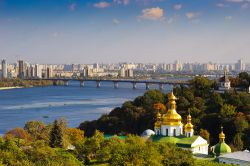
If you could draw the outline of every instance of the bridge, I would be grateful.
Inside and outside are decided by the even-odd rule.
[[[38,81],[40,80],[53,81],[53,85],[58,85],[58,82],[63,82],[64,87],[65,86],[69,86],[69,82],[72,81],[79,81],[80,85],[80,87],[84,87],[86,81],[92,81],[96,82],[96,87],[99,88],[101,87],[101,82],[112,82],[114,83],[114,87],[116,90],[119,86],[119,83],[123,82],[127,83],[131,83],[133,89],[136,89],[136,85],[139,83],[141,83],[145,84],[145,88],[148,90],[150,86],[150,85],[155,84],[159,85],[159,89],[162,90],[163,90],[164,85],[171,85],[175,86],[180,85],[185,85],[187,86],[191,84],[187,81],[177,80],[155,80],[131,79],[101,79],[83,78],[45,78],[41,79],[37,78],[32,78],[24,80],[34,80]]]

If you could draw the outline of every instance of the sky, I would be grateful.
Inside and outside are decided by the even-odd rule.
[[[0,59],[4,58],[11,62],[21,59],[34,63],[45,63],[54,64],[65,63],[69,64],[74,63],[113,63],[124,62],[147,63],[171,63],[178,59],[181,62],[198,62],[233,63],[240,59],[246,62],[250,62],[250,0],[0,0]]]

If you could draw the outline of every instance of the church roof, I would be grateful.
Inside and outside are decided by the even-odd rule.
[[[214,147],[214,151],[216,154],[218,156],[225,153],[230,153],[231,152],[231,148],[224,142],[220,142],[222,143],[217,143]]]
[[[141,135],[142,136],[148,136],[155,135],[155,132],[153,130],[149,129],[145,130]]]
[[[191,137],[187,137],[183,135],[179,136],[171,137],[166,136],[154,135],[155,136],[151,136],[151,139],[156,142],[160,142],[171,143],[175,144],[179,147],[184,147],[189,148],[194,147],[194,145],[195,141],[199,139],[204,139],[199,136],[195,135]],[[208,143],[205,143],[206,141],[207,140],[203,141],[205,145],[206,144]]]
[[[120,135],[122,136],[114,135],[105,134],[104,137],[106,139],[110,139],[114,137],[116,137],[122,139],[126,139],[127,137],[128,136]]]
[[[225,158],[238,160],[250,162],[250,153],[246,151],[236,151],[238,152],[228,153],[224,154],[219,157],[220,158]]]

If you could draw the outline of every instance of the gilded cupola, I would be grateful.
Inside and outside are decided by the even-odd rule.
[[[176,99],[177,99],[174,95],[172,91],[168,96],[168,102],[169,108],[166,114],[163,115],[162,120],[162,124],[164,125],[177,126],[182,125],[181,119],[182,120],[181,116],[177,113],[176,108]]]
[[[184,128],[185,130],[185,132],[193,132],[193,124],[192,126],[190,111],[187,117],[187,122]]]

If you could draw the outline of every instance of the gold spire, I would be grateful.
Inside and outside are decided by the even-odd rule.
[[[166,114],[163,115],[163,125],[179,125],[183,124],[181,122],[182,118],[181,117],[176,111],[176,104],[175,100],[177,99],[174,95],[172,91],[168,96],[168,101],[169,99],[168,105],[169,103],[169,108]]]
[[[191,119],[190,110],[188,110],[188,114],[189,113],[187,117],[187,124],[185,126],[185,132],[192,132],[193,130],[193,126],[191,122]]]
[[[169,92],[168,99],[169,101],[174,100],[174,101],[177,100],[177,99],[173,93],[173,92],[172,90],[170,94]]]
[[[223,131],[223,126],[221,126],[221,133],[219,135],[219,139],[221,143],[225,141],[225,135]]]
[[[157,115],[157,119],[155,123],[155,128],[160,128],[161,124],[162,117],[160,112],[158,110]]]

